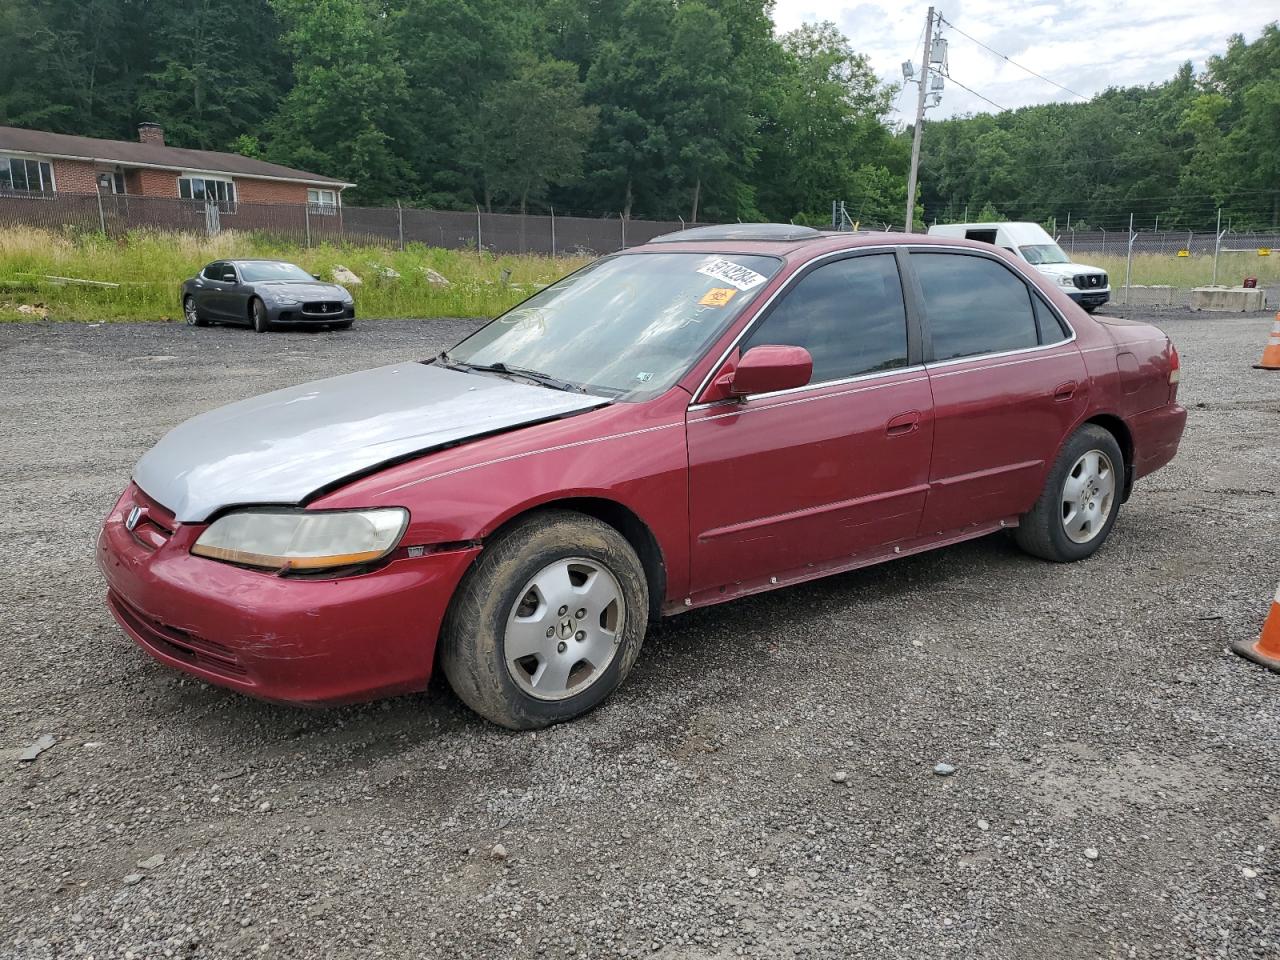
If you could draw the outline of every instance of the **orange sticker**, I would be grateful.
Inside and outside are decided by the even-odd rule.
[[[732,288],[712,288],[699,300],[699,304],[704,306],[723,307],[733,298],[737,291]]]

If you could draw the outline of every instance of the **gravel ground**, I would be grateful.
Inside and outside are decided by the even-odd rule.
[[[1230,642],[1256,636],[1280,575],[1280,374],[1253,370],[1271,319],[1163,311],[1152,315],[1180,345],[1190,422],[1174,465],[1141,483],[1104,550],[1084,564],[1047,566],[996,537],[679,617],[653,630],[627,686],[593,715],[547,732],[512,734],[474,718],[444,689],[361,707],[311,712],[258,703],[178,676],[133,649],[108,616],[91,549],[97,527],[137,457],[170,426],[214,405],[279,386],[433,352],[471,327],[454,321],[360,323],[351,333],[270,335],[168,324],[0,326],[3,444],[0,449],[0,956],[43,957],[735,957],[1275,957],[1280,955],[1280,678],[1225,652]],[[44,734],[55,744],[31,763],[17,757]]]

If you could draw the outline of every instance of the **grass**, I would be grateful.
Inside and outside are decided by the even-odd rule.
[[[50,319],[72,321],[168,320],[180,318],[179,285],[211,260],[227,258],[273,258],[293,261],[312,273],[328,279],[334,266],[341,264],[362,278],[363,284],[352,288],[359,316],[372,318],[415,317],[486,317],[500,313],[532,292],[585,263],[585,259],[522,255],[496,255],[412,245],[404,251],[358,246],[304,248],[230,230],[211,239],[176,233],[145,232],[114,240],[98,235],[75,235],[21,227],[0,229],[0,320],[31,320],[47,314]],[[117,283],[117,287],[97,287],[49,280],[52,276]],[[426,269],[434,270],[451,282],[446,286],[433,285],[427,280]],[[37,308],[35,315],[18,311],[21,305]],[[399,274],[398,279],[381,275],[387,267]]]
[[[1174,255],[1134,254],[1130,282],[1135,285],[1167,285],[1179,288],[1190,288],[1213,283],[1213,255],[1201,255],[1179,258]],[[1268,257],[1260,257],[1255,250],[1247,252],[1223,252],[1219,255],[1217,284],[1239,286],[1245,277],[1257,277],[1260,284],[1280,282],[1280,249]],[[1124,286],[1127,259],[1123,256],[1103,256],[1079,250],[1073,259],[1078,262],[1107,269],[1112,289]]]

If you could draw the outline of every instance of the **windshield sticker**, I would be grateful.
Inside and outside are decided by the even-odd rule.
[[[719,307],[724,307],[735,295],[737,290],[733,288],[716,287],[708,291],[698,302],[700,306]]]
[[[722,258],[718,258],[699,268],[696,272],[729,284],[741,291],[746,291],[766,282],[766,277],[754,271]]]

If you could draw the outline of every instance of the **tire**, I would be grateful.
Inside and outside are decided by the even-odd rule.
[[[252,320],[252,325],[255,332],[264,333],[272,329],[268,316],[267,310],[264,303],[261,299],[254,297],[250,302],[250,308]]]
[[[641,562],[625,538],[611,526],[580,513],[546,509],[520,520],[489,543],[460,585],[446,615],[440,639],[440,663],[456,695],[475,712],[498,725],[517,730],[537,729],[568,720],[593,709],[624,681],[639,654],[648,625],[648,586]]]
[[[1084,559],[1096,552],[1107,539],[1116,519],[1124,490],[1125,466],[1121,450],[1114,436],[1101,426],[1087,424],[1075,432],[1063,446],[1048,475],[1044,489],[1033,508],[1024,516],[1014,534],[1016,542],[1026,552],[1052,562],[1071,562]]]
[[[191,326],[206,326],[208,322],[199,311],[197,307],[193,296],[188,295],[183,298],[183,310],[186,323]]]

